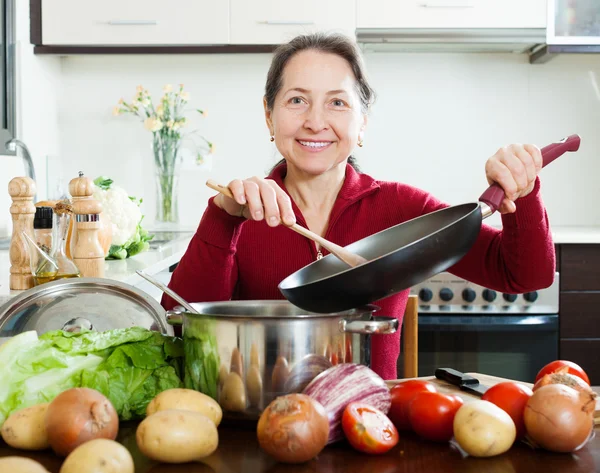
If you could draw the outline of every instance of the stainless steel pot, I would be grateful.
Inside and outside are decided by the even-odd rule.
[[[370,366],[370,334],[393,334],[398,328],[398,319],[373,315],[379,308],[372,305],[337,313],[326,314],[307,312],[286,301],[233,301],[190,304],[199,314],[187,313],[181,306],[167,312],[167,321],[173,325],[182,325],[185,354],[184,385],[212,396],[219,402],[227,419],[238,419],[256,420],[267,405],[277,396],[302,390],[316,375],[337,363],[352,362]]]

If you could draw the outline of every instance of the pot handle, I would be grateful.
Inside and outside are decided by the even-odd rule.
[[[393,334],[398,330],[399,324],[397,319],[395,318],[380,316],[375,316],[370,320],[348,320],[344,319],[340,320],[340,331],[348,333],[367,334]]]
[[[183,316],[184,310],[182,306],[177,306],[172,309],[166,312],[166,320],[169,325],[174,326],[183,326]]]

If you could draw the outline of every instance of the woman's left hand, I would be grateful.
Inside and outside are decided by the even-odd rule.
[[[499,209],[501,214],[515,212],[516,208],[515,201],[519,198],[528,195],[534,188],[536,177],[542,168],[542,156],[539,148],[531,144],[512,144],[499,149],[486,163],[485,167],[487,180],[490,185],[496,183],[503,189],[506,196]]]

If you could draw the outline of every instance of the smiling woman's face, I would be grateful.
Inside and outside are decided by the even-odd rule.
[[[363,114],[359,97],[356,90],[356,80],[350,66],[346,60],[334,54],[308,50],[297,54],[290,59],[283,72],[282,86],[275,99],[273,110],[265,110],[267,122],[278,149],[289,164],[308,174],[321,174],[335,167],[346,160],[361,137],[366,123],[366,115]]]

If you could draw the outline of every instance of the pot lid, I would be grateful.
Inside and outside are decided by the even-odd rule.
[[[35,330],[40,335],[51,330],[60,330],[79,331],[83,328],[99,331],[136,326],[173,335],[173,329],[166,322],[165,311],[159,303],[145,292],[122,282],[100,278],[73,278],[58,280],[38,286],[25,291],[10,300],[0,307],[0,337],[10,337],[29,330]]]

